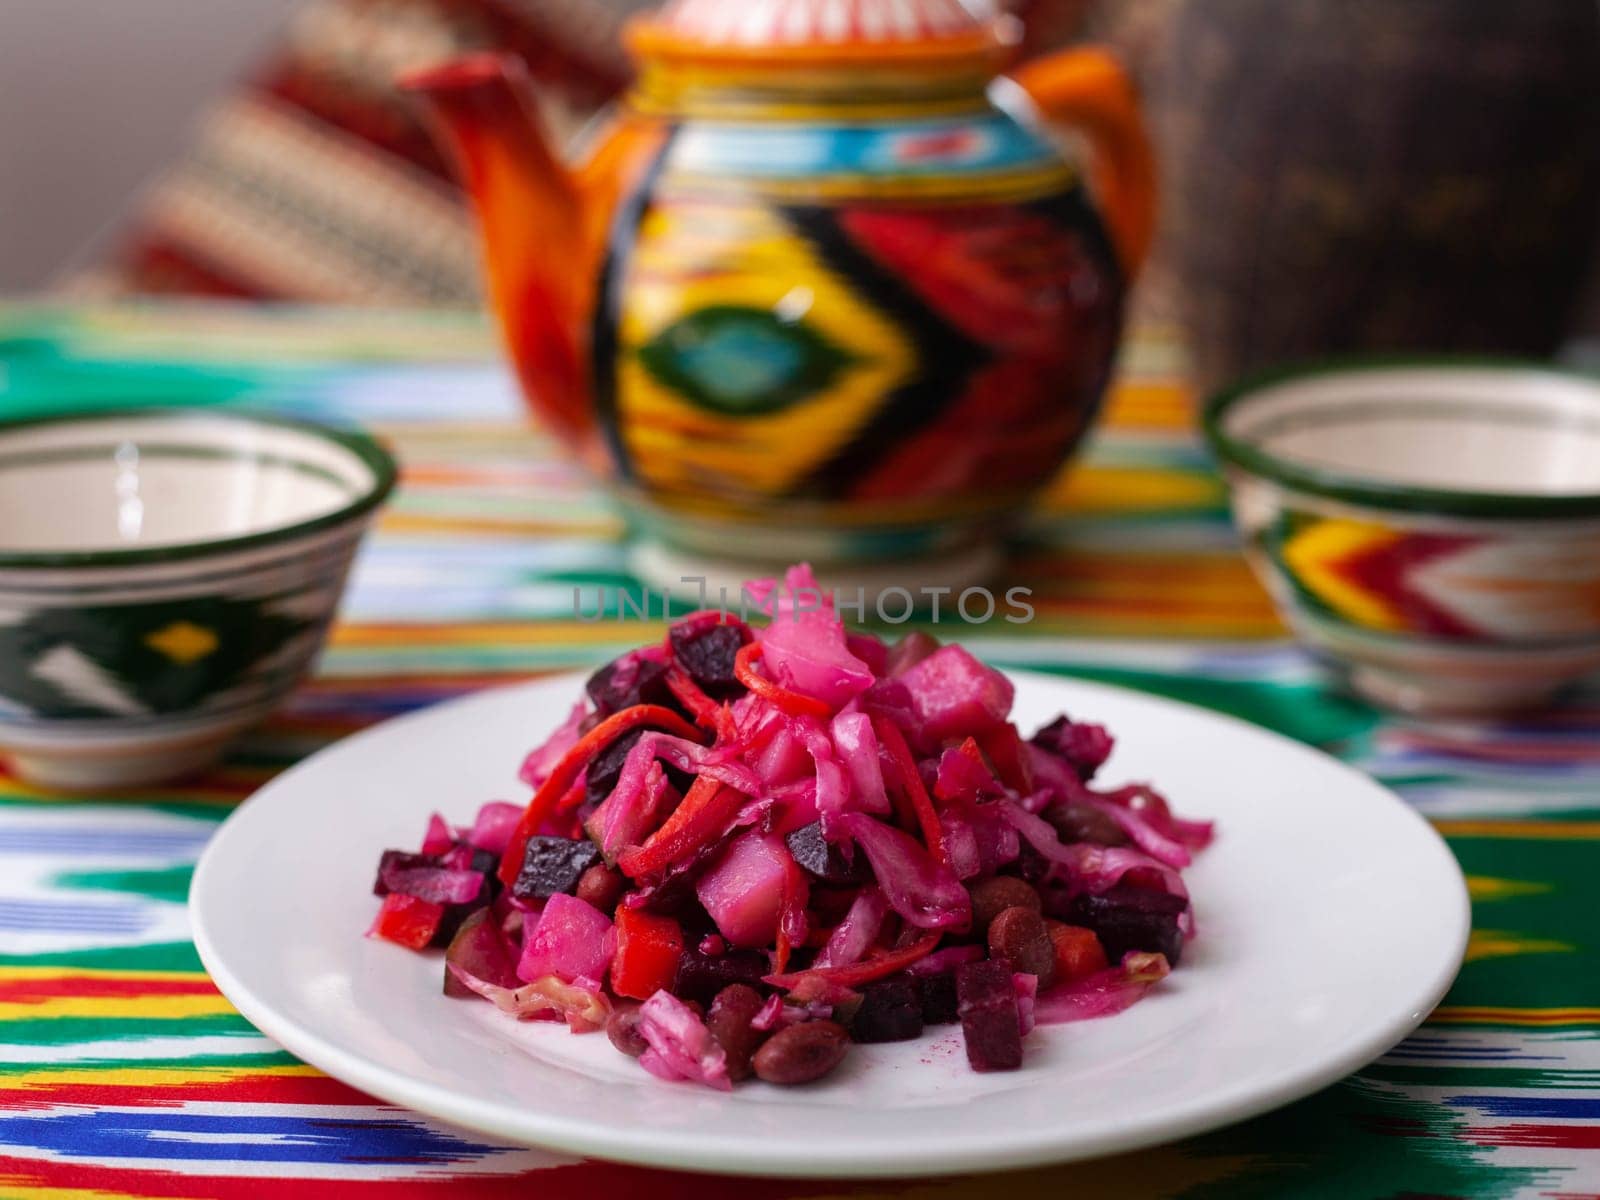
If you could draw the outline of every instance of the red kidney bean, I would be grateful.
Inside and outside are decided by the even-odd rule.
[[[787,1086],[809,1083],[821,1078],[837,1067],[847,1054],[849,1045],[848,1034],[844,1027],[833,1021],[812,1021],[790,1026],[773,1035],[753,1056],[755,1075],[770,1083]]]
[[[616,1049],[631,1057],[640,1057],[649,1046],[639,1029],[639,1005],[631,1004],[616,1007],[607,1020],[605,1026],[606,1035]]]
[[[584,871],[578,880],[575,890],[575,896],[608,915],[613,913],[626,888],[626,881],[619,871],[603,864],[595,864]]]
[[[1023,907],[1039,913],[1042,909],[1041,897],[1033,887],[1021,879],[1008,876],[997,876],[973,885],[969,888],[973,908],[972,929],[975,934],[982,935],[996,916],[1007,908]]]
[[[756,1028],[750,1023],[764,1005],[763,997],[754,988],[744,984],[732,984],[722,989],[713,1000],[706,1021],[710,1033],[725,1052],[729,1077],[736,1082],[745,1079],[752,1074],[752,1058],[768,1037],[768,1032]]]
[[[1014,971],[1036,975],[1041,990],[1048,987],[1055,981],[1056,965],[1054,946],[1044,921],[1038,912],[1026,907],[1016,906],[1005,909],[995,917],[988,927],[987,940],[991,958],[1006,960]]]
[[[1128,844],[1130,840],[1119,824],[1109,815],[1091,805],[1069,801],[1046,808],[1041,815],[1053,826],[1064,843],[1085,842],[1108,846],[1120,846]]]

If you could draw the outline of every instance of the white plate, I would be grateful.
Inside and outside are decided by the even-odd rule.
[[[1188,873],[1200,932],[1177,971],[1141,1003],[1116,1017],[1035,1031],[1020,1072],[980,1075],[968,1071],[957,1027],[941,1027],[919,1042],[853,1048],[847,1063],[824,1083],[802,1090],[747,1084],[730,1094],[652,1079],[599,1035],[573,1037],[560,1025],[515,1023],[488,1005],[441,996],[442,961],[361,937],[376,908],[370,885],[380,849],[416,846],[430,810],[464,822],[483,800],[521,795],[513,775],[527,749],[563,718],[579,686],[574,676],[488,692],[389,722],[340,743],[267,784],[224,825],[200,860],[190,897],[196,945],[218,986],[249,1020],[303,1059],[355,1087],[488,1135],[576,1153],[657,1166],[773,1176],[928,1175],[1046,1163],[1127,1150],[1223,1125],[1306,1095],[1363,1065],[1412,1031],[1442,996],[1461,962],[1470,920],[1464,880],[1452,855],[1429,826],[1386,789],[1326,756],[1242,722],[1121,689],[1016,672],[1016,715],[1025,730],[1062,712],[1107,723],[1119,739],[1106,778],[1155,780],[1183,814],[1216,818],[1220,836]]]

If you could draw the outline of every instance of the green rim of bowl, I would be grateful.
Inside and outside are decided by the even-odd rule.
[[[106,420],[159,418],[164,420],[231,421],[240,424],[284,429],[337,446],[352,454],[373,473],[372,484],[351,500],[326,514],[287,525],[235,536],[144,548],[89,550],[0,551],[0,568],[105,567],[169,563],[264,547],[334,528],[369,514],[387,498],[399,477],[396,459],[371,436],[353,429],[336,428],[274,414],[231,408],[183,408],[140,406],[76,410],[70,413],[0,419],[0,444],[11,432],[30,427],[92,423]]]
[[[1429,356],[1396,355],[1327,359],[1287,366],[1254,374],[1210,396],[1200,416],[1203,433],[1214,454],[1225,463],[1294,490],[1367,507],[1461,517],[1517,520],[1600,517],[1600,493],[1549,495],[1480,492],[1380,482],[1338,470],[1292,463],[1224,431],[1224,416],[1265,390],[1296,381],[1392,370],[1480,370],[1485,372],[1535,374],[1591,386],[1600,400],[1600,379],[1584,372],[1553,367],[1546,363],[1508,358],[1439,355]]]

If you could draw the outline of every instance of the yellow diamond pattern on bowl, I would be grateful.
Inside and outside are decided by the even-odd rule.
[[[177,664],[187,666],[214,653],[220,643],[214,630],[183,620],[178,620],[143,638],[146,645],[163,654]]]

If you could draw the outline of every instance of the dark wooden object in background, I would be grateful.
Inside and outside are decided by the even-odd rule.
[[[1156,80],[1169,238],[1202,383],[1213,386],[1246,371],[1292,359],[1370,351],[1439,350],[1546,355],[1568,332],[1600,227],[1600,5],[1593,0],[1185,0],[1171,26]]]

